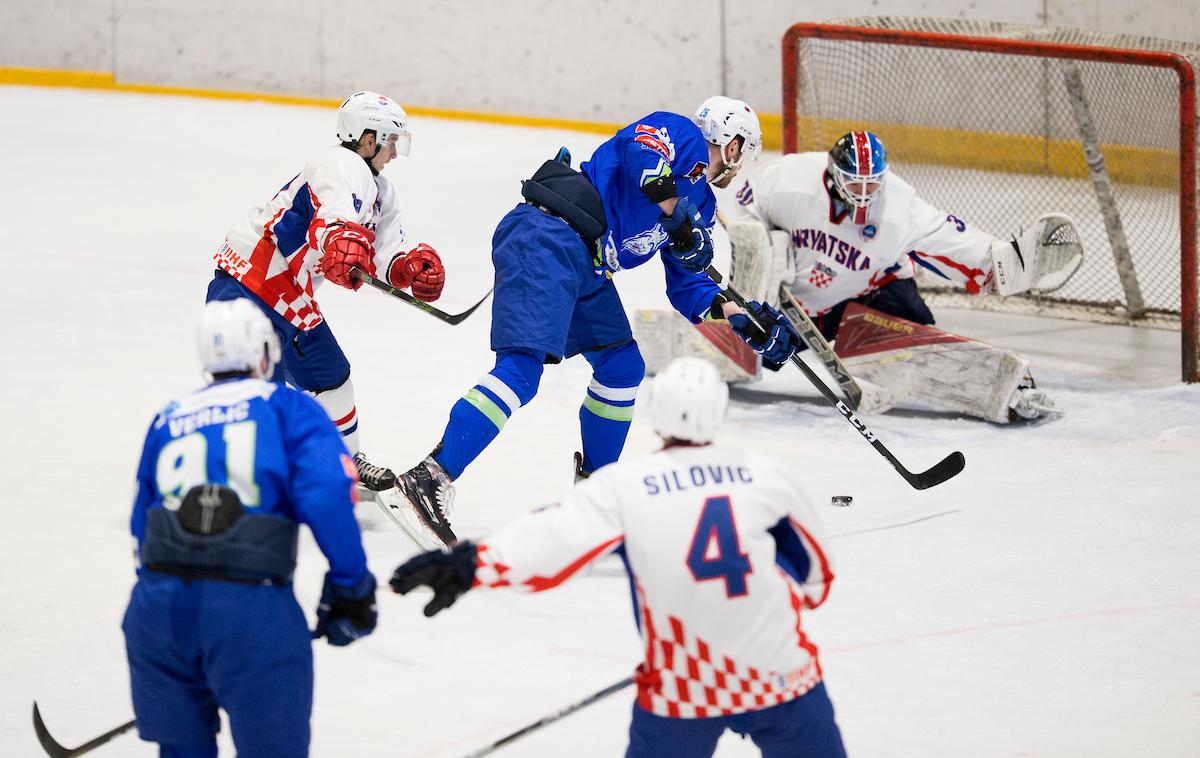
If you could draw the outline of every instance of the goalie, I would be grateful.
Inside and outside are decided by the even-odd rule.
[[[1001,423],[1019,418],[1032,419],[1055,409],[1042,390],[1035,387],[1026,362],[1014,354],[932,328],[934,317],[917,288],[914,275],[918,266],[975,294],[1008,296],[1031,290],[1049,290],[1063,285],[1083,261],[1074,224],[1065,215],[1047,214],[1008,241],[1000,240],[923,201],[909,183],[889,172],[884,145],[870,132],[856,131],[842,136],[829,153],[791,154],[770,163],[737,193],[738,202],[749,213],[728,226],[734,250],[733,285],[746,297],[781,303],[781,308],[806,311],[824,340],[838,339],[837,353],[851,373],[891,391],[894,403],[907,397],[940,410],[958,411]]]

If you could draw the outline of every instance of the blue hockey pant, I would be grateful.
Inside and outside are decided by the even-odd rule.
[[[311,635],[290,586],[263,586],[211,580],[190,580],[144,570],[135,586],[123,622],[137,725],[141,739],[160,743],[162,756],[189,758],[217,756],[218,707],[227,712],[239,758],[294,758],[308,755],[313,681]]]
[[[751,739],[765,758],[845,758],[846,754],[834,716],[833,707],[822,683],[802,696],[779,705],[729,716],[704,718],[672,718],[653,715],[635,702],[626,758],[658,758],[665,755],[674,758],[707,758],[713,755],[721,735],[727,729]]]
[[[493,239],[493,261],[497,275],[492,315],[491,345],[497,356],[496,365],[453,406],[436,459],[454,479],[493,441],[515,411],[532,400],[539,386],[544,363],[558,363],[562,358],[582,354],[594,369],[592,379],[579,414],[585,469],[589,471],[616,460],[622,450],[632,417],[634,400],[645,369],[617,291],[609,278],[595,276],[590,253],[579,236],[562,220],[523,203],[508,213],[498,226]]]

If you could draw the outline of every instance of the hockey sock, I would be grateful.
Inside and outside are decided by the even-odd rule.
[[[584,354],[593,367],[593,378],[579,412],[583,452],[583,469],[589,473],[602,466],[617,460],[623,448],[632,419],[638,387],[645,373],[645,365],[635,342],[631,341],[620,347]]]
[[[494,440],[516,409],[529,402],[536,394],[543,368],[541,360],[527,353],[506,351],[498,354],[496,365],[452,407],[448,424],[442,436],[442,446],[435,459],[453,479],[457,479],[469,464]]]
[[[336,388],[316,393],[315,398],[333,421],[351,455],[359,452],[358,423],[352,380],[348,379]]]

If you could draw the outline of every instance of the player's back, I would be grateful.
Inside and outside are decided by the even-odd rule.
[[[678,194],[690,198],[705,219],[711,218],[715,208],[715,197],[709,189],[705,178],[708,156],[707,144],[699,128],[689,118],[669,112],[654,112],[623,128],[597,149],[591,158],[580,165],[580,171],[584,173],[601,194],[608,219],[610,239],[622,269],[636,267],[662,248],[668,241],[667,234],[657,225],[662,210],[641,192],[642,185],[662,175],[674,173]]]
[[[133,514],[133,533],[141,539],[147,508],[165,506],[176,510],[187,491],[199,484],[220,484],[235,490],[248,512],[280,515],[296,521],[289,447],[299,425],[329,422],[315,401],[285,386],[259,379],[241,378],[216,382],[168,404],[156,417],[148,433],[138,474],[138,495]]]
[[[705,701],[686,688],[704,685],[716,692],[710,705],[741,711],[742,701],[732,695],[748,680],[757,694],[788,699],[809,689],[821,678],[814,645],[805,638],[800,625],[800,609],[821,604],[834,575],[821,528],[802,490],[770,459],[743,451],[715,446],[674,446],[642,459],[622,462],[603,470],[606,492],[618,499],[626,557],[636,585],[639,619],[652,659],[650,668],[660,672],[662,685],[648,692],[658,713]]]

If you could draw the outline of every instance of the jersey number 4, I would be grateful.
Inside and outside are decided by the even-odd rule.
[[[732,511],[731,501],[728,496],[709,497],[705,502],[688,554],[687,565],[696,581],[723,579],[727,597],[739,597],[748,594],[746,577],[752,570],[748,555],[742,552]]]

